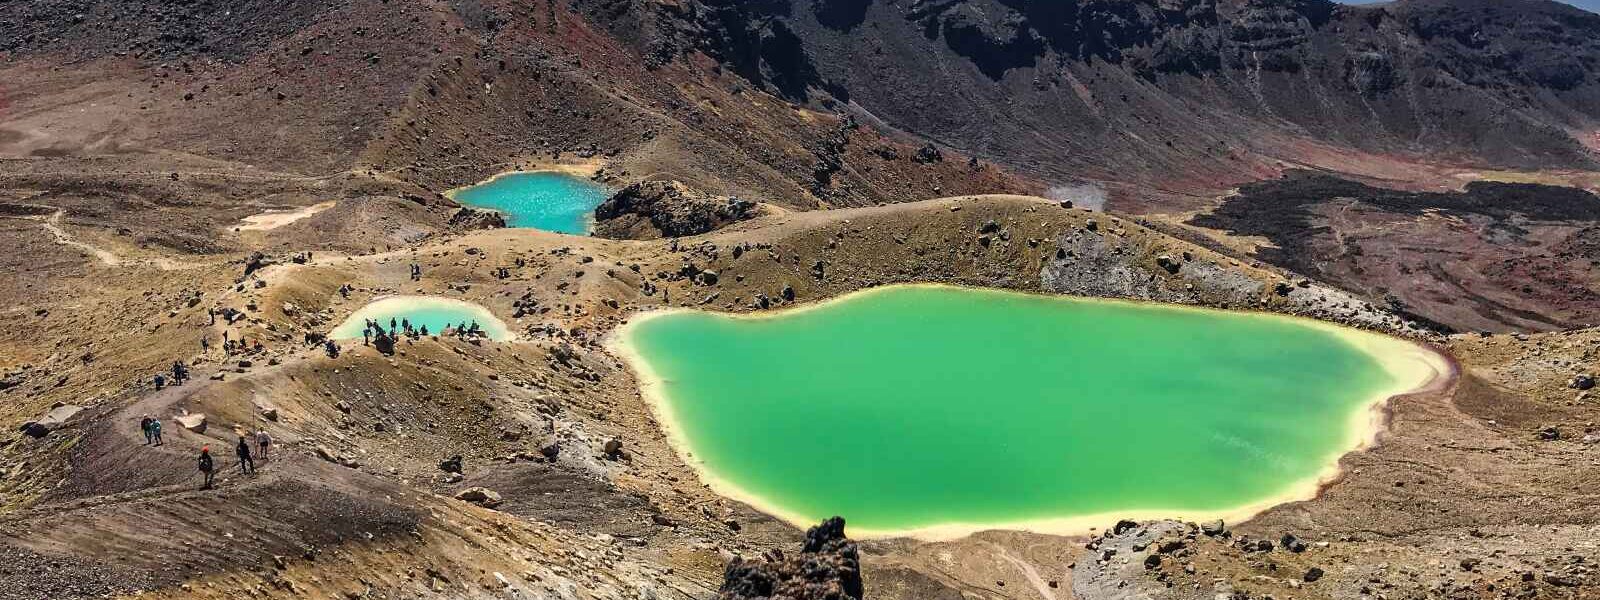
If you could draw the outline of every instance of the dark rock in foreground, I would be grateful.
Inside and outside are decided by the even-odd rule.
[[[808,530],[802,553],[788,558],[779,550],[770,551],[763,562],[736,558],[730,562],[725,573],[725,581],[717,596],[718,600],[792,599],[797,600],[831,600],[862,599],[863,590],[857,546],[844,535],[845,521],[840,517],[834,517]]]
[[[595,235],[615,239],[649,239],[691,236],[709,232],[736,222],[761,215],[760,206],[754,202],[731,197],[716,197],[692,189],[677,181],[647,181],[627,186],[597,207]]]

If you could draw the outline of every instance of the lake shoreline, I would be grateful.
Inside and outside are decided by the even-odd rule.
[[[373,318],[380,321],[406,313],[415,313],[429,310],[428,305],[435,305],[433,309],[460,310],[470,314],[464,318],[477,320],[491,341],[504,342],[515,341],[516,337],[508,325],[487,308],[478,304],[448,297],[423,295],[387,295],[375,298],[355,310],[329,332],[330,339],[342,340],[363,338],[361,332],[366,319]],[[443,331],[432,331],[429,335],[441,335]]]
[[[786,511],[770,500],[749,492],[707,468],[703,461],[697,459],[670,399],[666,397],[662,380],[628,338],[632,328],[660,317],[687,312],[708,312],[733,319],[769,319],[789,316],[890,290],[905,288],[950,288],[1002,295],[1021,295],[1070,302],[1109,303],[1155,310],[1180,310],[1253,316],[1291,321],[1327,332],[1375,360],[1395,382],[1360,402],[1349,418],[1345,436],[1320,472],[1287,485],[1283,492],[1244,505],[1218,510],[1135,508],[1058,518],[976,523],[952,522],[921,527],[883,530],[851,526],[851,536],[863,538],[913,538],[928,541],[951,540],[987,530],[1005,529],[1055,535],[1076,536],[1091,534],[1122,519],[1145,520],[1166,518],[1193,521],[1223,520],[1232,524],[1246,520],[1278,505],[1313,499],[1343,476],[1343,457],[1376,445],[1389,423],[1389,403],[1395,398],[1437,390],[1451,382],[1458,371],[1452,358],[1417,342],[1304,317],[1259,311],[1245,311],[1119,299],[1089,298],[939,284],[895,284],[855,291],[816,302],[758,313],[728,313],[687,308],[667,308],[638,313],[608,333],[604,345],[635,374],[641,395],[681,460],[713,491],[804,529],[815,519]]]

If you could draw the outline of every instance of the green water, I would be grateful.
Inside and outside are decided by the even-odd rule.
[[[503,175],[481,184],[455,191],[452,197],[460,203],[495,210],[504,214],[510,227],[533,228],[548,231],[586,236],[592,228],[593,210],[609,196],[609,190],[586,179],[555,172],[528,172]]]
[[[717,477],[770,503],[780,513],[812,521],[838,514],[860,529],[901,530],[956,523],[1014,523],[1134,510],[1223,511],[1263,500],[1316,476],[1350,446],[1353,417],[1395,381],[1373,358],[1328,330],[1283,318],[965,289],[918,286],[889,288],[774,318],[742,319],[704,312],[673,313],[639,321],[625,330],[626,340],[659,379],[667,407],[695,459]]]
[[[381,299],[367,305],[358,310],[332,331],[331,337],[335,339],[362,339],[366,319],[375,319],[387,328],[391,319],[396,321],[409,320],[413,328],[427,327],[431,335],[439,335],[448,327],[456,327],[476,321],[486,336],[492,340],[503,340],[511,337],[506,325],[483,307],[452,299],[423,296],[401,296]]]

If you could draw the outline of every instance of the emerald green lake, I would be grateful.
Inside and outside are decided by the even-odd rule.
[[[594,209],[610,195],[607,189],[589,180],[562,173],[541,171],[503,174],[483,183],[451,192],[451,197],[460,203],[498,211],[505,215],[508,226],[539,229],[547,231],[577,235],[587,235],[592,227]]]
[[[1312,488],[1340,456],[1367,438],[1375,400],[1419,386],[1424,377],[1384,366],[1370,347],[1418,347],[1375,335],[1284,317],[934,286],[894,286],[757,319],[691,311],[647,314],[620,330],[613,347],[629,358],[675,443],[714,488],[793,522],[804,523],[842,514],[856,531],[903,532],[949,527],[1039,524],[1118,514],[1223,515]]]

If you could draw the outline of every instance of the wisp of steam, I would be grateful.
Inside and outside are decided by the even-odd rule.
[[[1105,189],[1094,183],[1077,184],[1052,186],[1046,193],[1046,197],[1057,202],[1064,201],[1071,201],[1075,207],[1098,211],[1102,211],[1107,200],[1107,193]]]

